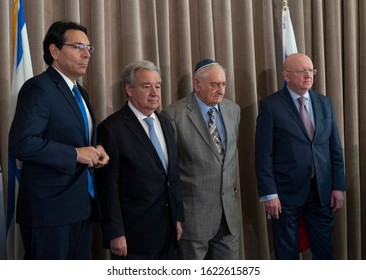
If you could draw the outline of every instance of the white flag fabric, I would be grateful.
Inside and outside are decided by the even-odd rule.
[[[14,9],[12,21],[12,51],[14,62],[13,66],[12,89],[9,110],[9,120],[12,120],[15,110],[18,92],[25,81],[32,77],[33,73],[30,52],[25,19],[24,12],[23,0],[14,0]],[[23,246],[21,241],[19,227],[15,225],[15,216],[16,202],[19,184],[19,180],[21,175],[21,162],[17,161],[9,152],[8,157],[8,182],[7,227],[6,237],[7,257],[9,259],[21,259],[23,256]]]
[[[293,28],[290,16],[290,12],[289,7],[285,5],[282,10],[282,29],[283,49],[283,61],[285,60],[287,56],[293,53],[297,53],[298,51]]]

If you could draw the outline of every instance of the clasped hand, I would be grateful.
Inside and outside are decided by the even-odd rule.
[[[85,147],[76,148],[77,154],[77,162],[88,165],[88,167],[93,167],[98,168],[107,164],[109,160],[109,157],[102,146],[98,144],[95,148],[91,146]]]

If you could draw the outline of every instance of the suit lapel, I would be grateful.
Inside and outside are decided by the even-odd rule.
[[[213,141],[212,137],[208,129],[208,127],[202,115],[198,104],[196,100],[195,101],[194,93],[192,93],[189,97],[189,101],[187,107],[187,108],[190,112],[188,115],[191,120],[193,125],[201,136],[207,145],[212,151],[215,155],[220,162],[221,160],[218,150],[215,145]]]
[[[130,129],[131,133],[135,135],[138,140],[147,151],[154,159],[157,163],[164,170],[165,170],[163,165],[157,152],[150,139],[146,133],[138,119],[130,108],[129,107],[127,103],[127,101],[122,111],[123,115],[123,119],[124,118],[126,122],[126,126]]]
[[[283,88],[285,89],[280,93],[278,93],[282,95],[282,97],[281,101],[285,108],[293,119],[301,129],[306,137],[310,140],[310,139],[304,124],[301,118],[298,110],[295,105],[293,100],[287,88]]]
[[[94,129],[95,127],[95,118],[91,104],[88,96],[84,88],[77,83],[79,89],[85,102],[88,109],[89,113],[91,117],[93,131],[92,129],[92,137],[91,142],[93,146],[94,140],[95,138],[96,140],[96,129]],[[80,110],[79,111],[80,113]],[[83,119],[82,120],[83,122]],[[84,122],[83,123],[84,125]]]
[[[313,114],[314,118],[315,128],[313,139],[314,140],[318,134],[317,131],[321,131],[322,129],[321,115],[321,111],[320,100],[313,90],[309,90],[310,98],[311,98]]]
[[[237,144],[233,138],[233,135],[235,135],[235,127],[236,117],[232,116],[232,112],[231,108],[227,104],[224,99],[223,99],[221,103],[219,105],[225,131],[226,135],[226,139],[225,156],[224,162],[225,164],[226,160],[232,157],[232,153],[236,151],[236,146]],[[234,151],[233,149],[232,151],[231,147],[235,147]]]
[[[85,126],[83,117],[79,107],[70,89],[67,84],[63,78],[54,68],[50,66],[47,70],[47,72],[51,79],[52,79],[56,86],[64,96],[67,101],[72,108],[81,127],[82,131],[85,131]],[[84,100],[86,101],[89,111],[90,112],[92,112],[88,101],[85,97],[85,93],[83,93]],[[87,139],[87,136],[83,132],[85,143],[88,147]],[[92,115],[92,119],[94,118]]]
[[[168,129],[167,124],[166,122],[161,120],[160,114],[156,113],[155,113],[157,116],[160,122],[166,145],[168,158],[168,163],[167,170],[168,176],[170,175],[170,171],[172,170],[170,167],[173,162],[175,159],[172,158],[173,153],[173,149],[175,149],[176,148],[172,146],[173,144],[171,140],[174,139],[174,136],[168,134]],[[159,161],[161,164],[161,161],[159,157]],[[162,163],[161,166],[163,166]]]

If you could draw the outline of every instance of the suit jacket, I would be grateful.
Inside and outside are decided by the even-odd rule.
[[[182,184],[182,193],[186,220],[183,226],[183,234],[182,238],[192,240],[209,240],[216,235],[220,225],[222,214],[224,213],[231,234],[237,234],[240,229],[240,210],[237,181],[237,146],[240,117],[240,109],[238,105],[224,98],[219,105],[227,137],[227,145],[225,149],[225,159],[222,163],[218,152],[193,93],[167,107],[162,113],[172,122],[178,146]]]
[[[322,205],[330,204],[331,190],[339,190],[344,191],[346,187],[344,172],[343,154],[335,117],[331,102],[328,97],[319,94],[312,90],[309,91],[313,110],[315,125],[315,132],[312,141],[309,137],[299,113],[287,88],[283,89],[261,101],[257,124],[255,141],[256,145],[255,151],[256,169],[259,196],[263,196],[277,193],[283,205],[300,206],[304,204],[309,193],[313,162],[314,160],[316,178],[320,200]]]
[[[82,115],[75,99],[70,89],[62,77],[53,67],[49,67],[45,72],[28,80],[22,87],[19,93],[16,110],[9,134],[9,150],[12,155],[23,162],[17,205],[17,221],[20,225],[34,227],[45,227],[69,224],[88,219],[91,214],[92,207],[87,188],[87,166],[77,163],[76,147],[89,146],[86,139],[84,124]],[[82,95],[87,105],[93,121],[93,128],[95,124],[93,112],[85,90],[79,86]],[[91,142],[93,146],[96,142],[96,134],[93,130]]]
[[[108,165],[97,170],[97,184],[101,199],[102,223],[104,246],[108,248],[110,240],[123,235],[126,236],[128,252],[138,254],[149,254],[162,252],[166,246],[176,244],[176,221],[184,221],[183,207],[180,192],[180,180],[176,145],[173,132],[169,121],[157,114],[159,119],[166,143],[168,155],[168,168],[167,173],[150,139],[135,115],[126,103],[124,107],[107,118],[98,127],[98,142],[103,145],[110,158]],[[166,240],[166,231],[170,232],[170,241]]]

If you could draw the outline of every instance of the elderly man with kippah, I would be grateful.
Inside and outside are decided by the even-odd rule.
[[[240,117],[240,107],[232,101],[224,98],[226,86],[226,76],[223,67],[218,63],[210,59],[205,59],[197,63],[193,77],[193,92],[184,98],[164,109],[162,114],[170,120],[174,129],[177,142],[180,162],[180,171],[182,183],[182,195],[186,220],[183,224],[183,234],[178,247],[178,257],[182,259],[239,259],[240,219],[241,215],[240,211],[237,174],[237,146]]]

